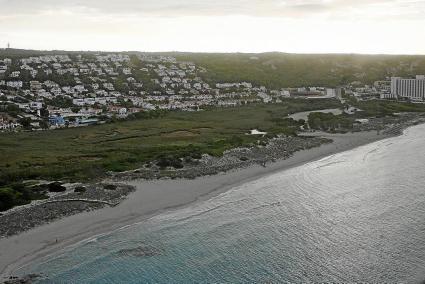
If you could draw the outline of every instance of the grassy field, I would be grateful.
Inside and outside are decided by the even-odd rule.
[[[293,134],[297,125],[286,120],[287,114],[301,111],[340,106],[338,100],[297,100],[291,99],[281,104],[267,105],[253,105],[236,108],[220,109],[215,109],[199,112],[169,112],[164,117],[153,119],[125,121],[102,125],[83,128],[77,128],[38,132],[4,133],[0,135],[0,184],[6,184],[23,179],[43,178],[56,179],[85,180],[103,176],[106,171],[120,171],[137,168],[146,162],[165,156],[182,157],[196,153],[208,153],[212,155],[221,155],[223,151],[234,147],[251,143],[259,139],[252,136],[245,135],[250,129],[257,128],[273,134],[278,133],[288,133]]]

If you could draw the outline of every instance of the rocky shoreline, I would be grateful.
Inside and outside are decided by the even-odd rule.
[[[31,204],[17,207],[0,214],[0,238],[12,236],[23,232],[40,225],[45,224],[64,217],[73,215],[81,212],[99,209],[105,206],[114,206],[120,203],[130,193],[135,190],[132,186],[117,184],[107,186],[106,184],[94,184],[86,186],[84,192],[74,192],[75,188],[82,186],[78,184],[67,185],[67,191],[49,198],[49,199],[32,202]]]
[[[8,280],[4,281],[3,284],[30,284],[37,280],[38,279],[43,277],[43,275],[41,274],[30,274],[22,277],[10,276]]]
[[[411,126],[425,122],[425,116],[421,113],[402,113],[392,117],[370,118],[368,122],[364,124],[359,124],[354,127],[353,131],[373,131],[375,130],[385,135],[397,136],[402,134],[404,129]]]
[[[215,157],[208,155],[202,155],[202,158],[197,160],[183,161],[183,168],[179,169],[170,168],[162,169],[155,164],[131,171],[119,173],[110,173],[112,181],[139,179],[152,179],[169,178],[173,179],[180,178],[193,179],[198,177],[223,173],[233,169],[248,167],[255,164],[266,165],[266,163],[288,158],[298,151],[314,148],[326,143],[332,143],[330,139],[315,137],[305,137],[301,136],[297,137],[279,136],[279,137],[270,139],[265,146],[260,145],[252,147],[237,148],[226,151],[221,157]]]

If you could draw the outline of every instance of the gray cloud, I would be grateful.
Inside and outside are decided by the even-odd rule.
[[[89,15],[105,15],[122,14],[146,16],[194,16],[217,15],[232,15],[269,16],[295,17],[328,14],[340,14],[349,13],[353,8],[358,10],[375,5],[384,5],[396,8],[399,14],[404,15],[415,14],[419,12],[425,13],[425,1],[415,0],[411,1],[407,0],[287,0],[164,0],[84,0],[0,0],[0,16],[4,16],[20,14],[39,14],[48,11],[62,10],[81,13],[85,13]]]

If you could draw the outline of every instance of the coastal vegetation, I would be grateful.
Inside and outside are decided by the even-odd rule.
[[[308,116],[307,127],[314,130],[319,130],[329,132],[340,132],[355,131],[355,123],[362,123],[356,120],[367,118],[380,118],[383,125],[391,120],[400,113],[425,113],[425,105],[399,101],[371,100],[358,100],[351,96],[343,96],[347,103],[343,108],[348,108],[352,107],[357,108],[355,112],[351,114],[344,113],[336,115],[332,113],[316,112],[311,112]]]
[[[331,113],[311,112],[308,117],[308,124],[311,129],[317,130],[321,130],[330,132],[341,131],[346,131],[352,128],[353,126],[354,119],[345,114],[337,115]]]
[[[44,199],[49,198],[44,191],[40,191],[36,188],[30,188],[21,183],[15,183],[5,187],[0,187],[0,212],[7,210],[15,206],[28,204],[33,200]]]
[[[399,101],[372,100],[363,101],[359,101],[352,97],[346,96],[345,98],[348,104],[362,110],[362,111],[355,114],[359,117],[380,117],[391,116],[396,113],[407,112],[425,112],[425,104],[416,104],[407,102]]]
[[[153,166],[166,171],[170,168],[180,169],[189,163],[196,164],[205,153],[219,158],[227,150],[243,146],[266,145],[270,139],[279,134],[290,136],[297,136],[298,131],[303,128],[333,132],[344,132],[353,130],[356,118],[391,117],[398,112],[425,112],[425,105],[385,101],[358,101],[346,97],[346,103],[363,110],[351,115],[314,112],[314,110],[344,107],[337,99],[285,99],[282,103],[249,105],[233,108],[212,108],[201,112],[153,111],[135,114],[124,120],[116,119],[107,124],[78,128],[68,128],[49,131],[6,133],[0,136],[0,146],[2,150],[0,154],[0,211],[6,210],[17,205],[28,204],[31,200],[47,198],[47,192],[61,192],[66,189],[59,183],[52,183],[42,186],[35,186],[22,183],[26,180],[92,181],[102,179],[109,172],[120,172],[144,167],[148,169]],[[288,118],[289,114],[313,110],[309,115],[307,121]],[[262,135],[248,135],[252,129],[257,129],[268,134]]]
[[[0,162],[0,185],[6,186],[11,183],[29,179],[47,179],[56,180],[61,179],[79,181],[103,177],[106,172],[111,171],[118,172],[137,168],[156,160],[160,167],[180,167],[180,159],[199,159],[203,153],[218,157],[226,150],[241,146],[252,145],[279,134],[296,135],[296,130],[304,123],[287,118],[288,114],[331,107],[341,107],[340,101],[332,99],[316,100],[312,101],[303,99],[288,99],[279,104],[268,104],[250,105],[234,108],[211,109],[199,112],[169,112],[158,114],[140,114],[130,120],[118,121],[113,123],[83,128],[73,128],[50,131],[8,133],[0,136],[1,157]],[[246,134],[252,129],[259,129],[268,133],[264,137]]]

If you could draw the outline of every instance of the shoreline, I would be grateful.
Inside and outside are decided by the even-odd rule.
[[[223,193],[238,185],[311,162],[381,140],[397,136],[393,134],[382,134],[378,135],[376,131],[341,134],[313,133],[308,135],[333,139],[333,142],[309,149],[296,152],[289,158],[270,163],[265,167],[258,165],[252,165],[246,168],[236,169],[223,173],[191,179],[143,180],[120,181],[123,183],[138,188],[116,207],[108,207],[67,217],[8,238],[0,239],[0,281],[5,281],[18,270],[36,260],[96,236],[109,233],[142,221],[168,210],[173,210],[188,206],[194,202],[206,200]]]

